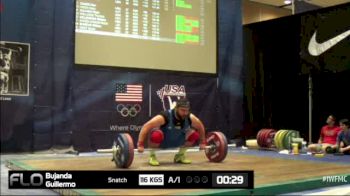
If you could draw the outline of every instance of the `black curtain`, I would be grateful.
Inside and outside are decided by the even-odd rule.
[[[243,63],[242,20],[241,0],[237,0],[233,1],[229,0],[218,1],[219,5],[219,10],[218,15],[219,19],[218,55],[219,59],[218,62],[219,66],[218,77],[218,88],[220,103],[218,109],[220,113],[218,124],[221,131],[225,132],[229,138],[239,135],[240,131],[242,130],[243,118]]]
[[[298,55],[299,47],[299,27],[298,20],[291,17],[244,26],[245,51],[246,51],[244,64],[246,65],[245,95],[246,129],[254,135],[262,128],[289,129],[296,129],[302,132],[307,130],[307,79],[299,74],[300,66]]]
[[[244,26],[245,55],[244,63],[246,67],[245,92],[244,97],[245,119],[254,136],[260,128],[270,127],[277,129],[294,129],[301,132],[301,136],[308,140],[308,116],[309,112],[308,77],[311,76],[313,81],[313,117],[312,124],[313,142],[318,139],[320,127],[325,124],[326,117],[330,114],[336,115],[340,118],[349,117],[349,105],[340,93],[342,89],[346,89],[349,83],[350,57],[350,36],[345,37],[326,51],[316,56],[310,54],[308,48],[311,37],[317,30],[317,42],[322,43],[350,29],[350,21],[343,18],[350,18],[350,3],[333,7],[263,22]]]

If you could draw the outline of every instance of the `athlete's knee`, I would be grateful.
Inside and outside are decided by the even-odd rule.
[[[160,144],[164,139],[164,135],[162,131],[160,130],[156,130],[152,131],[151,135],[150,140],[152,143]]]
[[[190,133],[189,134],[187,138],[187,141],[193,143],[197,142],[199,139],[199,133],[196,131],[194,130]]]

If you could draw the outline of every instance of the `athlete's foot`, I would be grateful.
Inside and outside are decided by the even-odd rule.
[[[191,160],[187,159],[186,158],[184,153],[177,153],[174,158],[174,162],[176,163],[189,164],[191,163]]]
[[[150,157],[149,161],[149,165],[154,166],[159,166],[160,165],[159,162],[158,162],[155,154],[151,154]]]

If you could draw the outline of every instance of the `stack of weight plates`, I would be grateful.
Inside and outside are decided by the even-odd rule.
[[[276,148],[281,150],[286,149],[291,149],[292,138],[299,138],[300,136],[299,132],[294,130],[280,130],[275,134],[274,139],[274,141]]]
[[[262,129],[258,132],[257,137],[257,142],[260,148],[273,148],[274,146],[274,140],[273,140],[275,136],[276,131],[273,129]]]

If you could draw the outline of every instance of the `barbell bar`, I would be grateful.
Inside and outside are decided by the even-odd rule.
[[[120,147],[116,145],[115,144],[112,148],[108,149],[99,149],[98,148],[97,153],[114,153],[115,151],[120,149]],[[162,149],[156,148],[152,149],[148,148],[146,148],[145,147],[144,152],[149,152],[153,150],[156,151],[165,151]],[[200,147],[185,147],[189,150],[196,150],[200,151]],[[211,146],[205,146],[204,149],[213,149],[216,147],[213,145],[209,145]],[[236,147],[236,144],[229,144],[226,146],[231,147]],[[166,150],[179,150],[179,148],[170,148]],[[138,153],[138,149],[134,149],[134,153],[143,154],[139,152]]]
[[[112,153],[113,157],[112,161],[114,161],[117,167],[122,168],[128,168],[132,163],[135,153],[140,154],[137,149],[134,149],[134,145],[132,137],[126,133],[121,133],[123,134],[118,134],[117,138],[114,143],[111,149],[98,149],[96,153]],[[223,161],[226,157],[228,149],[228,147],[235,147],[235,144],[227,144],[227,140],[224,134],[217,131],[207,133],[206,141],[207,145],[204,149],[206,157],[212,162],[219,162]],[[190,150],[200,151],[200,147],[188,147],[189,151]],[[153,150],[158,151],[166,151],[161,149],[147,149],[147,148],[143,150],[146,152]],[[174,150],[173,148],[169,150]]]

